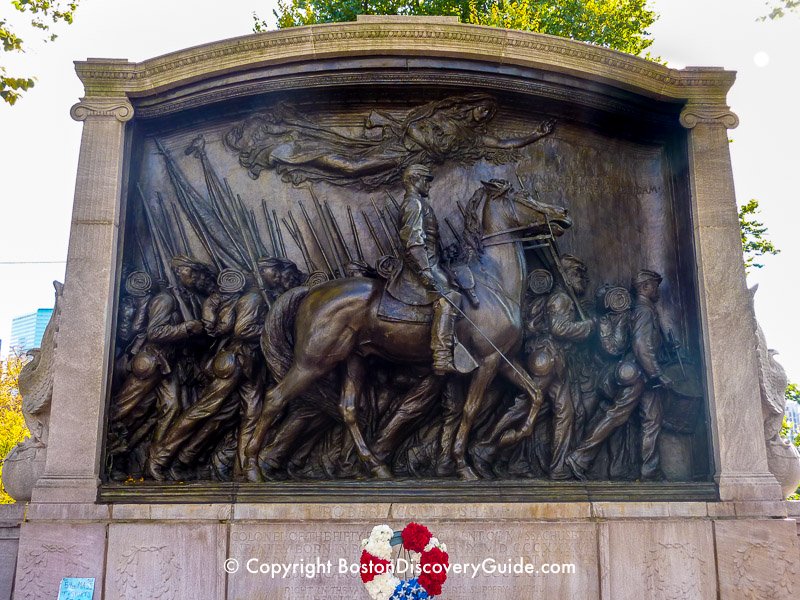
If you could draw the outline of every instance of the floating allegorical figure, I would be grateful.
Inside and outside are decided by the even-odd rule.
[[[225,134],[225,146],[238,153],[240,163],[255,180],[264,169],[275,169],[284,180],[296,184],[306,181],[324,181],[337,185],[348,185],[357,181],[366,187],[373,188],[397,181],[406,167],[415,164],[434,165],[450,160],[466,163],[481,159],[508,158],[508,152],[530,144],[553,131],[554,121],[543,122],[532,132],[525,136],[502,139],[487,133],[486,127],[497,111],[496,100],[481,92],[431,102],[413,109],[401,120],[374,110],[366,119],[362,136],[346,135],[318,125],[286,104],[279,104],[269,111],[250,117]]]
[[[639,406],[641,414],[642,457],[641,480],[663,480],[664,476],[660,466],[658,442],[662,421],[662,391],[672,386],[672,381],[664,374],[660,358],[663,354],[664,342],[656,306],[659,299],[659,288],[662,278],[657,272],[641,269],[634,278],[633,285],[636,292],[635,305],[631,315],[631,330],[633,355],[645,379],[645,385],[640,394],[635,383],[623,388],[615,395],[614,402],[604,415],[591,426],[585,438],[567,460],[567,464],[577,478],[585,480],[587,471],[595,457],[599,446],[616,430],[628,421],[632,413]],[[635,376],[631,370],[631,380]],[[629,370],[630,364],[624,370]]]

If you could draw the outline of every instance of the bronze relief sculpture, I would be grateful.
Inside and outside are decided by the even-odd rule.
[[[494,133],[499,101],[485,93],[444,97],[403,111],[378,109],[332,124],[286,102],[194,135],[188,143],[152,135],[130,212],[124,263],[130,274],[120,300],[107,455],[109,479],[238,481],[414,478],[600,480],[629,478],[661,480],[660,435],[677,356],[686,379],[692,378],[691,356],[665,340],[655,306],[661,275],[644,269],[634,276],[635,302],[618,279],[595,287],[588,263],[558,248],[581,223],[561,194],[543,201],[535,185],[546,174],[531,170],[532,159],[562,170],[566,162],[550,142],[556,122],[545,118],[524,133]],[[235,191],[248,185],[239,175],[250,176],[261,201]],[[609,277],[608,268],[593,255],[591,264]]]

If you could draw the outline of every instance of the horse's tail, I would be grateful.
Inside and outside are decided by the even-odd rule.
[[[279,297],[272,306],[268,313],[260,341],[262,351],[269,369],[276,381],[281,381],[290,368],[293,362],[294,332],[295,319],[300,305],[307,295],[311,288],[301,286],[290,289]]]

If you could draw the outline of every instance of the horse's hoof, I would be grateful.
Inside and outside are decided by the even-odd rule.
[[[459,477],[462,481],[477,481],[481,478],[474,472],[472,468],[468,466],[464,466],[457,469],[457,473]]]
[[[495,448],[488,445],[479,444],[470,449],[470,454],[473,465],[482,478],[491,479],[495,476],[492,466],[495,455]]]
[[[244,467],[244,471],[245,477],[248,482],[255,483],[263,483],[265,479],[256,461],[254,460],[249,460]]]
[[[380,465],[371,469],[371,473],[374,478],[381,479],[392,479],[393,475],[390,469],[385,465]]]

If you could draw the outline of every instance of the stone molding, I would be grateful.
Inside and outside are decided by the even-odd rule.
[[[175,52],[138,63],[115,59],[92,59],[76,62],[76,70],[85,87],[87,96],[143,96],[176,88],[189,82],[246,70],[330,58],[349,58],[361,56],[423,56],[427,58],[457,58],[506,64],[570,74],[662,100],[679,102],[686,100],[723,104],[736,73],[717,68],[690,67],[680,70],[671,69],[657,63],[605,48],[550,35],[418,18],[373,17],[355,22],[306,26],[233,38]]]
[[[721,125],[728,129],[733,129],[737,127],[739,123],[738,117],[727,105],[710,103],[690,103],[685,106],[680,115],[679,119],[682,126],[688,129],[692,129],[700,123]]]
[[[77,121],[84,121],[92,117],[113,117],[123,123],[132,119],[134,115],[134,109],[130,102],[124,97],[114,98],[98,97],[86,97],[71,107],[70,112],[70,116]]]

